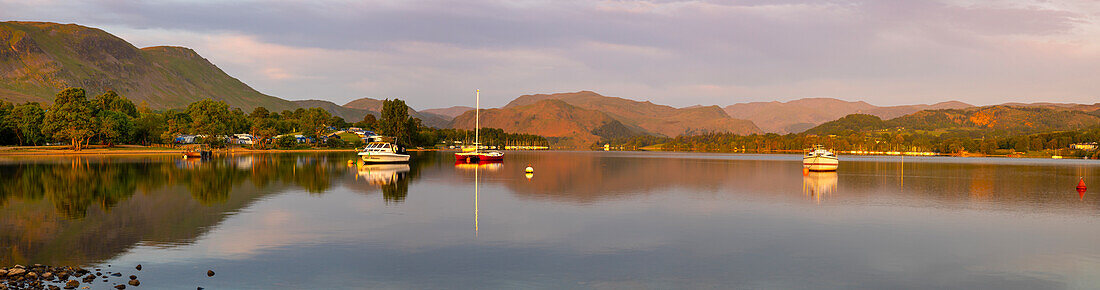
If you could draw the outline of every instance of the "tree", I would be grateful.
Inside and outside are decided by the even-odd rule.
[[[382,135],[390,136],[394,139],[396,143],[403,145],[407,145],[411,143],[411,136],[417,130],[410,130],[410,120],[408,114],[408,108],[404,101],[398,99],[390,100],[388,99],[383,101],[382,117],[379,123],[379,130]]]
[[[96,134],[102,143],[112,147],[115,143],[129,142],[133,129],[133,119],[138,117],[138,111],[131,101],[119,95],[111,90],[95,97],[91,102],[96,118]]]
[[[215,139],[219,135],[228,135],[232,116],[231,115],[228,104],[222,101],[214,101],[210,99],[204,99],[189,105],[187,112],[191,119],[191,124],[190,128],[192,133],[202,135],[206,135],[211,139]]]
[[[377,125],[378,121],[376,117],[371,114],[366,114],[361,122],[356,122],[354,125],[365,130],[377,130]]]
[[[58,93],[54,102],[44,116],[43,129],[44,133],[60,140],[70,140],[74,150],[81,150],[84,142],[94,135],[95,125],[93,110],[85,95],[85,91],[80,88],[68,88]]]
[[[46,111],[41,109],[43,108],[35,102],[30,102],[18,105],[13,109],[9,118],[13,124],[19,138],[19,146],[28,143],[34,145],[38,145],[38,141],[42,140],[42,120],[45,119]]]
[[[166,125],[164,115],[152,111],[143,103],[138,110],[140,116],[133,121],[133,141],[146,145],[157,143],[162,143],[163,139],[161,137],[164,133]]]
[[[132,118],[139,118],[138,111],[133,102],[126,98],[119,95],[112,90],[109,90],[101,95],[96,96],[94,100],[92,100],[93,105],[97,112],[106,110],[118,112]]]
[[[15,140],[11,140],[11,136],[17,135],[17,128],[15,120],[11,117],[14,109],[14,104],[0,100],[0,144],[13,144]]]
[[[265,142],[277,134],[276,126],[276,119],[277,115],[272,115],[265,107],[257,107],[248,116],[250,124],[250,133],[253,137],[253,149],[257,148],[257,144],[260,148],[265,148]]]
[[[35,102],[31,102],[14,107],[9,118],[14,124],[16,130],[20,145],[28,144],[37,145],[38,141],[42,139],[42,124],[45,114],[45,112],[39,104]]]
[[[109,147],[128,139],[133,128],[131,120],[129,116],[117,111],[106,110],[99,113],[97,118],[98,120],[98,133],[101,137],[102,141],[108,145]]]
[[[299,127],[303,134],[316,140],[320,139],[328,129],[332,117],[329,112],[321,108],[314,107],[297,114],[298,115]]]
[[[190,115],[186,112],[175,110],[166,110],[163,115],[165,127],[161,135],[162,140],[167,140],[170,142],[178,136],[191,133],[191,125],[193,122]]]

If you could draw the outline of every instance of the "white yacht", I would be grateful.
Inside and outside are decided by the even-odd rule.
[[[360,152],[358,154],[365,163],[401,163],[408,162],[411,155],[403,154],[397,145],[387,142],[372,142],[367,144],[365,148]]]
[[[820,145],[816,145],[811,149],[809,149],[807,153],[803,156],[803,166],[810,171],[835,171],[838,167],[838,160],[837,156],[828,150],[824,149],[824,147]]]

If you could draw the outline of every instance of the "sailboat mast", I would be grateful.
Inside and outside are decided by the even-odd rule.
[[[480,120],[479,116],[480,108],[479,101],[480,103],[480,96],[479,98],[480,93],[479,88],[477,91],[476,89],[475,114],[475,151],[480,149],[479,133],[480,125],[479,120]]]

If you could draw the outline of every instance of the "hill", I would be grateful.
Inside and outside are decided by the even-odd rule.
[[[408,111],[410,117],[416,118],[420,119],[423,125],[431,127],[442,128],[449,128],[451,125],[451,118],[435,114],[419,112],[411,108]],[[366,110],[371,112],[378,117],[380,117],[378,112],[382,112],[383,101],[371,98],[360,98],[347,103],[342,107],[350,109]],[[358,119],[350,119],[344,118],[350,122],[360,121],[364,115],[360,115]]]
[[[833,134],[848,134],[852,132],[864,132],[882,129],[903,129],[933,131],[968,130],[1001,130],[1018,134],[1025,134],[1076,130],[1100,126],[1100,111],[1088,112],[1072,110],[1062,110],[1040,107],[1017,107],[998,105],[993,106],[957,109],[925,110],[885,121],[876,116],[865,114],[852,114],[834,121],[827,122],[806,131],[806,133],[822,135]]]
[[[730,105],[723,109],[730,117],[750,120],[766,132],[773,133],[798,133],[822,123],[852,114],[867,114],[877,116],[884,119],[889,119],[923,110],[936,109],[954,109],[971,107],[971,105],[960,102],[944,102],[931,105],[913,105],[880,107],[861,101],[853,102],[830,98],[806,98],[787,102],[755,102]]]
[[[597,142],[602,138],[613,138],[634,135],[639,133],[625,125],[603,112],[577,107],[560,100],[546,99],[527,104],[513,106],[497,109],[481,109],[481,127],[486,128],[499,128],[507,132],[535,134],[550,138],[554,142],[553,146],[569,148],[584,148]],[[453,122],[454,128],[470,130],[475,127],[475,111],[471,110],[456,117]]]
[[[193,102],[205,98],[223,100],[232,106],[249,110],[259,105],[275,111],[297,108],[292,102],[260,93],[226,73],[189,48],[160,46],[139,49],[119,38],[101,30],[73,24],[62,24],[39,22],[0,22],[0,59],[0,99],[16,102],[32,101],[50,103],[57,92],[67,87],[83,87],[92,95],[111,89],[137,103],[144,102],[154,109],[184,107]]]
[[[603,112],[632,130],[644,133],[668,136],[688,135],[706,132],[729,132],[741,134],[762,133],[760,129],[750,121],[732,118],[716,106],[703,106],[679,109],[663,105],[657,105],[647,101],[643,102],[614,97],[607,97],[591,91],[582,91],[571,93],[526,95],[519,97],[508,104],[504,108],[518,107],[533,104],[543,100],[560,100],[568,104],[579,108]]]
[[[454,106],[448,108],[444,108],[428,109],[420,111],[426,113],[430,113],[446,117],[452,119],[466,112],[474,109],[473,107],[463,106]]]

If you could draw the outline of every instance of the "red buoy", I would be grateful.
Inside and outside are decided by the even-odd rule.
[[[1083,177],[1082,177],[1079,182],[1079,183],[1076,188],[1078,192],[1083,192],[1087,190],[1087,188],[1083,180]]]

